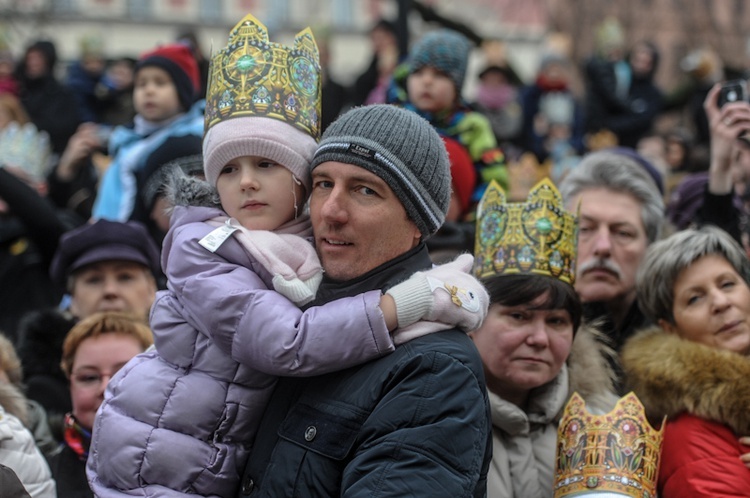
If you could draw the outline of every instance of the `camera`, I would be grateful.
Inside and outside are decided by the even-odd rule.
[[[728,103],[743,101],[748,101],[747,81],[743,79],[734,80],[728,81],[722,84],[718,98],[718,107],[722,107]]]

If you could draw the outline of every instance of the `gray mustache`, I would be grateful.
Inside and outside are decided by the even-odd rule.
[[[603,269],[611,272],[615,274],[617,278],[621,278],[621,270],[617,264],[610,259],[600,258],[596,258],[587,261],[581,264],[579,268],[579,274],[582,274],[588,271],[596,269]]]

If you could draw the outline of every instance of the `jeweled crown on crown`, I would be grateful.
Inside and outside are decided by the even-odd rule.
[[[562,196],[549,178],[544,178],[531,189],[525,203],[507,203],[505,193],[497,182],[492,181],[486,190],[478,206],[476,232],[474,274],[480,278],[512,274],[534,274],[551,276],[572,285],[575,280],[578,225],[577,216],[564,210]]]
[[[321,90],[321,73],[318,48],[310,28],[306,28],[297,34],[291,47],[269,41],[268,31],[265,25],[249,13],[230,31],[228,45],[211,58],[205,113],[205,131],[223,120],[238,117],[267,117],[282,120],[311,135],[316,140],[320,138]]]
[[[607,493],[629,497],[655,498],[660,458],[660,451],[664,429],[664,422],[659,430],[654,429],[646,418],[644,407],[634,393],[630,392],[619,400],[612,411],[603,415],[593,415],[587,411],[584,399],[575,392],[566,406],[558,428],[554,489],[554,498],[582,496],[594,493]]]

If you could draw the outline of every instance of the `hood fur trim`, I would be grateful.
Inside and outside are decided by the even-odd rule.
[[[164,189],[167,199],[172,206],[193,206],[222,208],[221,207],[218,191],[206,181],[198,177],[186,175],[179,166],[174,166],[166,175],[166,180]]]
[[[22,393],[13,385],[5,383],[0,383],[0,405],[4,410],[6,412],[16,417],[26,426],[28,426],[28,409],[26,399]]]
[[[729,426],[739,435],[750,435],[750,360],[738,354],[713,348],[691,341],[685,340],[658,327],[652,327],[637,334],[626,343],[620,354],[628,385],[642,401],[650,418],[655,421],[666,415],[671,418],[682,412],[687,412],[700,417],[723,423]]]
[[[617,400],[614,387],[615,375],[608,360],[614,356],[614,352],[607,344],[607,337],[597,329],[597,324],[583,323],[576,334],[567,363],[569,374],[570,389],[568,393],[578,392],[589,406],[608,411],[613,407]]]

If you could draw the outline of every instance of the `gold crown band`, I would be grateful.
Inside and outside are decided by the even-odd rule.
[[[619,400],[612,411],[603,415],[592,415],[586,410],[585,401],[575,392],[566,406],[558,430],[554,493],[555,498],[573,497],[595,492],[607,492],[632,497],[655,498],[664,425],[657,431],[647,421],[643,406],[635,394],[631,392]]]
[[[477,277],[484,278],[496,275],[523,274],[534,274],[551,276],[572,285],[575,280],[578,217],[564,210],[562,197],[549,178],[544,178],[531,189],[525,203],[507,203],[505,193],[495,180],[488,186],[478,206],[476,231],[474,272]]]
[[[311,135],[316,140],[320,138],[321,92],[321,73],[318,48],[310,28],[305,29],[297,34],[292,47],[270,42],[266,26],[249,13],[230,31],[228,45],[211,58],[205,116],[205,130],[226,119],[238,117],[267,117],[284,121]]]

